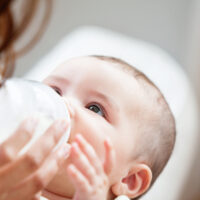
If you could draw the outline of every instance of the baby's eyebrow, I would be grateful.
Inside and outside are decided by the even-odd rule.
[[[102,99],[102,101],[106,102],[113,110],[114,108],[117,113],[119,110],[119,106],[115,100],[114,98],[109,95],[103,93],[96,90],[90,90],[90,96],[91,94],[93,95],[98,97],[98,98]],[[46,79],[52,79],[56,81],[64,83],[65,85],[69,85],[70,83],[70,81],[64,77],[56,75],[51,75]]]
[[[63,77],[55,75],[51,75],[46,79],[50,79],[66,84],[64,85],[69,85],[70,83],[70,81]]]
[[[90,90],[90,93],[95,96],[96,96],[106,102],[111,108],[115,109],[115,111],[119,111],[119,107],[117,103],[114,99],[114,98],[103,93],[96,90]]]

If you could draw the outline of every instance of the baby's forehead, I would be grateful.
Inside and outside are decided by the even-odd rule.
[[[120,104],[125,104],[124,106],[130,110],[131,107],[137,106],[141,104],[142,100],[142,93],[141,88],[133,75],[126,71],[123,71],[123,67],[120,67],[121,63],[115,63],[99,59],[92,57],[77,57],[79,58],[74,58],[67,61],[60,65],[56,69],[52,74],[57,75],[67,78],[71,83],[75,82],[83,88],[85,87],[100,90],[100,92],[111,95]]]
[[[133,76],[129,74],[124,72],[121,68],[117,66],[118,64],[106,61],[101,60],[93,57],[82,57],[74,58],[69,60],[57,67],[53,74],[56,75],[62,76],[76,80],[80,80],[90,82],[94,82],[98,83],[102,86],[106,86],[104,85],[110,86],[114,89],[118,89],[119,90],[123,88],[124,91],[129,90],[129,96],[131,92],[132,91],[139,86],[138,85],[137,82]]]
[[[93,57],[87,56],[83,56],[85,57],[78,57],[70,59],[64,62],[56,68],[56,71],[62,71],[60,72],[70,73],[75,72],[76,74],[78,70],[81,73],[85,72],[89,73],[88,75],[92,74],[92,72],[97,72],[102,71],[103,73],[106,69],[108,74],[109,72],[110,71],[114,69],[111,69],[112,63],[105,61],[103,61],[99,59]]]
[[[108,79],[109,80],[114,78],[118,79],[119,82],[124,79],[129,80],[127,81],[132,81],[136,82],[135,78],[129,73],[125,72],[121,63],[111,62],[106,60],[102,60],[94,57],[88,56],[83,56],[85,57],[81,57],[73,58],[59,65],[53,73],[57,73],[69,75],[78,76],[81,74],[82,76],[86,76],[86,74],[88,78],[96,76],[101,77],[103,76],[104,80]],[[99,78],[95,79],[98,80],[98,79]]]

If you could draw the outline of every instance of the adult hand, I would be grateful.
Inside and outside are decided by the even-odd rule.
[[[53,150],[60,140],[66,131],[68,127],[68,123],[64,120],[59,120],[54,122],[40,138],[29,148],[25,154],[19,155],[20,150],[23,148],[32,137],[37,123],[37,119],[27,119],[21,124],[11,137],[7,139],[4,143],[0,144],[0,200],[34,200],[39,199],[40,192],[50,181],[54,176],[58,170],[63,160],[68,157],[70,148],[68,144],[64,144],[60,147],[54,151]]]

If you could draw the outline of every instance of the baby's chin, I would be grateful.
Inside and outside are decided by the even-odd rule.
[[[63,165],[60,170],[56,175],[51,181],[45,189],[44,192],[44,196],[51,200],[51,199],[56,200],[58,199],[59,200],[66,198],[72,199],[73,196],[75,192],[75,188],[74,188],[72,183],[69,177],[68,178],[67,169],[66,171],[69,161],[70,163],[70,159],[63,164]],[[51,194],[52,198],[50,196]],[[60,198],[63,197],[65,198]],[[48,196],[49,194],[49,198]],[[56,197],[57,195],[57,199]]]

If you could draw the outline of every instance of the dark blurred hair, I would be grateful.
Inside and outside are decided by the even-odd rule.
[[[52,8],[52,0],[24,0],[18,1],[20,0],[0,0],[0,76],[1,74],[0,80],[7,78],[11,76],[14,70],[15,62],[16,58],[24,54],[34,46],[34,45],[39,39],[45,30],[47,23],[49,19]],[[29,27],[34,17],[39,9],[40,3],[45,3],[45,10],[42,17],[39,27],[35,34],[22,48],[18,49],[15,48],[15,44]],[[17,17],[20,17],[20,19],[17,23],[15,10],[19,11]],[[13,3],[15,7],[17,2],[20,6],[13,9]]]

